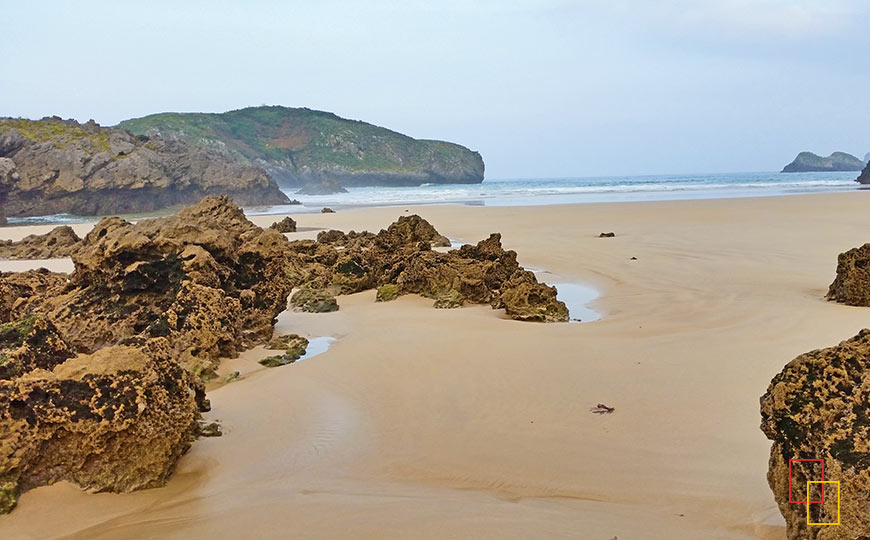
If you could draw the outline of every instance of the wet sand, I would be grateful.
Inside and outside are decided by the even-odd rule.
[[[499,208],[428,205],[409,209],[431,221],[442,234],[470,242],[499,230],[506,247],[518,251],[521,264],[549,270],[544,280],[591,284],[602,293],[590,306],[604,316],[592,324],[537,324],[512,321],[485,306],[436,311],[428,300],[408,295],[390,303],[374,303],[374,291],[339,298],[340,312],[325,314],[283,313],[276,331],[337,338],[326,353],[285,367],[264,370],[255,360],[269,353],[257,348],[224,363],[220,372],[240,371],[243,378],[210,391],[213,410],[205,416],[223,424],[225,436],[196,442],[166,487],[127,494],[89,494],[65,483],[26,492],[14,513],[0,519],[0,538],[28,539],[265,538],[408,538],[752,539],[783,540],[785,531],[765,479],[769,446],[759,429],[758,399],[773,376],[795,355],[849,338],[870,321],[870,310],[828,303],[822,298],[834,275],[837,253],[870,240],[870,193],[855,193],[745,199]],[[404,212],[403,206],[295,216],[301,227],[379,230]],[[37,227],[0,230],[0,237],[23,236]],[[599,402],[616,408],[609,416],[589,412]],[[253,221],[266,226],[281,216],[256,216]],[[598,233],[613,230],[617,237],[600,240]],[[287,237],[311,238],[311,230]]]

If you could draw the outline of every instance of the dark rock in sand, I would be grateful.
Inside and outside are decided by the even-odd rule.
[[[51,231],[42,235],[28,235],[18,242],[0,240],[0,258],[13,259],[44,259],[69,257],[79,248],[81,239],[76,234],[71,227],[65,225],[56,227]]]
[[[334,213],[336,212],[332,209],[327,207],[324,207],[321,211],[321,213]]]
[[[290,304],[295,310],[313,313],[321,313],[337,311],[339,307],[333,293],[328,290],[320,289],[303,288],[294,293],[291,297]]]
[[[858,306],[870,306],[870,243],[839,254],[835,278],[830,286],[827,295],[827,299],[849,305]]]
[[[615,233],[613,232],[602,232],[601,234],[600,232],[599,238],[610,238],[615,237]]]
[[[281,233],[287,233],[296,232],[297,228],[297,225],[295,220],[288,216],[285,216],[281,221],[273,223],[269,228],[276,230]]]
[[[293,359],[290,361],[295,361],[305,354],[309,342],[307,338],[294,334],[289,334],[274,338],[268,343],[267,348],[273,350],[284,350],[284,356]]]
[[[788,539],[840,540],[870,538],[870,508],[867,503],[870,486],[870,368],[870,330],[865,329],[853,338],[830,348],[811,351],[792,360],[773,378],[767,391],[761,398],[761,430],[772,442],[767,480],[787,525]],[[839,498],[836,485],[827,484],[823,503],[810,504],[810,520],[816,523],[837,521],[837,500],[840,500],[840,525],[835,527],[807,526],[807,505],[788,502],[807,500],[806,481],[822,480],[820,462],[794,462],[789,473],[790,459],[824,459],[824,479],[839,481]],[[810,494],[810,500],[822,500],[821,493],[817,490]],[[791,494],[789,494],[789,476],[791,476]]]

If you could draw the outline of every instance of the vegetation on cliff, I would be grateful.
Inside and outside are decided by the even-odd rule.
[[[157,135],[176,138],[197,146],[219,150],[225,154],[262,166],[281,184],[292,186],[336,180],[345,185],[418,185],[424,183],[477,183],[483,181],[484,165],[479,154],[457,144],[432,140],[419,140],[366,122],[344,119],[332,113],[302,108],[291,108],[276,106],[260,106],[216,114],[204,113],[162,113],[122,122],[119,126],[137,135]]]

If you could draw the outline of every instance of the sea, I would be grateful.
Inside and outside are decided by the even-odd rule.
[[[370,187],[348,188],[348,193],[314,196],[296,194],[294,189],[284,189],[289,198],[299,200],[303,204],[245,208],[248,215],[318,212],[325,206],[337,210],[362,207],[432,204],[455,204],[477,206],[517,206],[636,201],[654,201],[792,195],[815,193],[854,191],[869,187],[856,184],[857,172],[780,173],[774,172],[749,172],[744,173],[658,175],[555,178],[486,179],[481,184],[428,184],[410,187]],[[67,214],[9,219],[10,224],[71,223],[94,220]],[[124,216],[135,220],[146,215]]]

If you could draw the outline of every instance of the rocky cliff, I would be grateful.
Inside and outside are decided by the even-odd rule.
[[[261,166],[283,186],[300,186],[333,180],[345,186],[398,185],[419,185],[425,183],[480,183],[484,176],[484,164],[480,154],[453,143],[430,140],[418,140],[365,122],[343,119],[331,113],[301,108],[262,106],[215,114],[191,113],[165,113],[124,121],[118,126],[138,135],[157,135],[185,141],[189,144],[216,151],[243,161]]]
[[[859,176],[856,180],[858,183],[865,184],[870,184],[870,162],[863,170]]]
[[[865,167],[866,163],[854,156],[843,152],[835,152],[827,157],[823,157],[810,152],[801,152],[792,162],[785,166],[781,172],[785,173],[796,172],[825,172],[848,171],[860,171]]]
[[[210,194],[226,194],[242,205],[285,204],[290,201],[261,168],[229,158],[222,152],[202,146],[191,146],[180,140],[145,136],[135,136],[122,129],[102,127],[93,122],[83,124],[54,117],[37,121],[0,118],[0,200],[7,216],[31,216],[65,213],[81,215],[97,215],[154,211],[169,206],[193,203]]]

